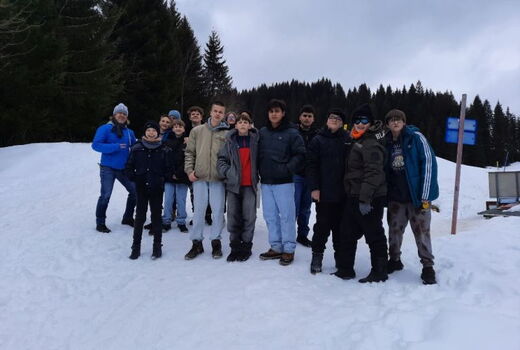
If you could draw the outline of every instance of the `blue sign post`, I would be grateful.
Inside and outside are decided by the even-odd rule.
[[[447,117],[446,127],[445,142],[450,143],[458,143],[459,127],[459,118],[455,117]],[[464,125],[463,144],[470,145],[476,145],[476,139],[477,121],[470,119],[464,119]]]

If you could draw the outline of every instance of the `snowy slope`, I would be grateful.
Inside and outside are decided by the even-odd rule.
[[[114,231],[109,235],[96,232],[94,213],[99,190],[98,155],[88,144],[53,143],[0,148],[0,236],[3,247],[0,254],[0,349],[278,349],[287,348],[299,349],[520,349],[520,218],[481,219],[475,212],[482,210],[488,195],[486,169],[463,167],[459,232],[455,237],[450,234],[454,163],[439,159],[439,180],[441,184],[440,213],[434,215],[432,233],[439,285],[423,286],[419,280],[420,267],[412,234],[408,231],[403,247],[404,270],[393,274],[385,284],[362,285],[356,281],[343,281],[328,275],[334,270],[330,246],[326,253],[324,273],[314,276],[308,273],[311,251],[298,245],[295,264],[283,268],[273,261],[259,261],[258,254],[267,248],[267,231],[260,211],[252,257],[247,263],[228,263],[223,259],[216,261],[210,258],[208,242],[204,241],[206,253],[191,262],[182,258],[191,245],[188,236],[174,229],[164,235],[163,259],[151,261],[151,237],[144,237],[142,255],[137,261],[130,261],[131,228],[119,224],[124,207],[125,192],[116,184],[108,212],[107,225]],[[361,277],[369,272],[369,258],[366,244],[360,242],[355,271]]]

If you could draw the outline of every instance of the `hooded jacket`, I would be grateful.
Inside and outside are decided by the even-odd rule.
[[[351,136],[341,127],[337,132],[333,133],[325,126],[318,131],[317,135],[313,138],[308,147],[306,161],[306,177],[311,191],[320,190],[320,202],[324,202],[337,203],[343,201],[345,194],[343,190],[343,180],[344,176],[346,155],[351,143]]]
[[[131,146],[133,146],[136,142],[135,133],[127,127],[122,128],[122,136],[118,137],[116,133],[112,131],[114,123],[109,122],[108,123],[100,126],[97,130],[93,139],[92,146],[95,151],[102,153],[101,158],[100,165],[112,168],[118,170],[123,170],[129,155]],[[120,144],[125,144],[126,148],[121,148]]]
[[[293,175],[303,170],[305,158],[305,146],[302,138],[297,129],[288,121],[285,115],[277,128],[273,128],[269,120],[267,126],[262,128],[259,133],[260,134],[258,158],[258,167],[262,184],[278,184],[293,183]]]
[[[352,197],[359,197],[359,202],[369,203],[376,197],[386,196],[387,192],[384,167],[386,154],[385,153],[384,139],[385,133],[381,121],[377,120],[358,140],[354,139],[347,157],[344,181],[344,186],[347,196]]]
[[[192,129],[186,147],[184,169],[187,175],[194,171],[198,179],[204,181],[221,181],[222,179],[217,172],[216,166],[218,153],[225,141],[225,136],[228,126],[225,122],[221,122],[216,128],[211,127],[211,117],[207,123],[198,126]]]
[[[226,136],[226,142],[219,152],[217,163],[217,170],[219,175],[223,178],[226,185],[226,190],[234,193],[239,194],[241,181],[242,172],[239,153],[239,146],[237,142],[238,130],[234,129],[228,132]],[[257,129],[253,128],[249,131],[250,140],[251,178],[252,187],[255,192],[257,191],[258,177],[257,164],[259,135]]]
[[[415,207],[421,207],[422,201],[431,201],[437,199],[439,195],[439,190],[437,178],[437,164],[435,155],[433,150],[424,136],[417,127],[405,125],[398,139],[401,145],[404,161],[405,172],[409,191],[412,202]],[[392,173],[390,159],[388,159],[385,167],[390,186],[392,183],[391,179]],[[392,152],[392,134],[388,133],[386,147],[388,152]]]

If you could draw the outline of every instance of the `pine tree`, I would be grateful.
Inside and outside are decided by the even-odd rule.
[[[206,101],[204,100],[203,89],[204,83],[203,78],[202,59],[199,47],[193,31],[185,15],[179,22],[177,33],[177,39],[182,58],[177,64],[179,69],[181,84],[180,107],[181,111],[185,111],[186,108],[192,105],[205,105]]]
[[[205,95],[210,99],[215,97],[224,95],[230,93],[232,86],[232,82],[226,62],[223,58],[223,54],[224,48],[216,31],[212,31],[205,49],[204,58],[203,78]]]
[[[121,13],[110,38],[111,42],[116,46],[116,56],[121,58],[123,63],[122,76],[124,83],[124,88],[116,102],[125,102],[129,108],[129,117],[132,122],[138,124],[135,128],[138,132],[146,120],[157,120],[161,114],[178,105],[181,93],[180,88],[180,77],[176,64],[182,58],[174,39],[174,34],[176,27],[176,17],[172,15],[172,11],[164,0],[126,0],[112,0],[108,10]]]

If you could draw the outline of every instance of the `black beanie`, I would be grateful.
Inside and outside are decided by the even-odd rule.
[[[356,119],[360,119],[360,117],[365,117],[369,120],[370,124],[374,124],[374,117],[372,111],[372,110],[369,105],[365,103],[356,108],[352,114],[352,122],[353,124]]]
[[[339,108],[333,108],[329,110],[328,115],[329,117],[332,114],[340,116],[344,124],[347,122],[346,118],[346,114]]]
[[[158,123],[154,121],[147,121],[144,126],[143,134],[145,134],[145,133],[148,128],[152,128],[156,130],[158,135],[160,134],[160,128]]]

